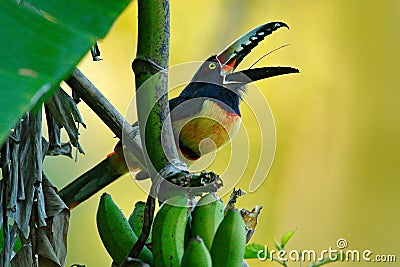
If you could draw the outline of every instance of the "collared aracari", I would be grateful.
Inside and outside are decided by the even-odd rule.
[[[179,96],[170,100],[171,119],[176,143],[183,158],[190,162],[196,160],[205,154],[220,148],[231,141],[240,127],[241,117],[239,105],[247,83],[279,75],[299,72],[299,70],[291,67],[265,67],[233,72],[245,57],[255,47],[268,35],[282,27],[289,28],[284,22],[270,22],[257,27],[239,38],[218,54],[210,57],[201,65],[190,82],[184,89]],[[112,153],[104,160],[78,178],[84,180],[88,178],[96,179],[98,184],[106,185],[128,172],[121,143],[119,142]],[[80,203],[69,203],[71,208]],[[213,142],[205,142],[200,145],[205,139]],[[137,180],[148,176],[137,177]]]

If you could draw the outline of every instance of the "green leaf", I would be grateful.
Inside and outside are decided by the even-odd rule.
[[[282,248],[281,244],[279,244],[279,243],[274,237],[274,243],[275,247],[278,251],[283,250],[283,246]]]
[[[265,257],[264,252],[265,254],[265,246],[263,245],[252,243],[246,245],[245,250],[244,259],[257,259],[259,255],[259,251],[262,250],[263,252],[264,253],[260,253],[260,257]],[[269,256],[268,254],[267,257]]]
[[[288,242],[293,236],[297,230],[297,227],[296,229],[286,232],[281,238],[281,242],[280,247],[283,249],[286,245]]]
[[[0,145],[4,140],[10,130],[24,113],[32,109],[38,109],[43,101],[50,97],[61,81],[69,75],[76,65],[95,42],[95,40],[104,37],[118,16],[131,0],[98,0],[94,2],[90,0],[52,1],[47,0],[21,0],[19,4],[15,1],[0,1],[0,21],[2,21],[2,31],[0,37],[1,62],[0,67]]]

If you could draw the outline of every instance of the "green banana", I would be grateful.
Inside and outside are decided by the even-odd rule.
[[[106,249],[114,261],[119,265],[123,262],[125,258],[129,253],[138,238],[134,233],[129,224],[125,216],[114,202],[109,194],[105,193],[101,196],[97,212],[96,219],[98,231],[102,241]],[[145,246],[138,256],[139,259],[153,266],[153,259],[152,254],[148,248]]]
[[[153,223],[152,243],[155,266],[160,267],[179,267],[184,253],[184,247],[185,229],[187,224],[189,211],[187,196],[177,196],[169,199],[163,203],[157,213]]]
[[[182,260],[181,267],[212,267],[212,262],[210,253],[204,243],[201,237],[197,236],[190,240],[188,245],[184,253]]]
[[[191,230],[192,236],[200,236],[203,240],[208,250],[211,250],[212,242],[217,229],[224,217],[224,207],[223,202],[214,195],[214,193],[209,193],[201,198],[197,204],[192,214],[192,219]]]
[[[218,228],[214,238],[211,250],[211,254],[213,265],[213,267],[241,267],[244,256],[245,247],[246,243],[246,232],[244,223],[239,211],[236,209],[232,209],[227,211],[225,216]]]
[[[144,212],[146,205],[146,203],[142,201],[139,201],[135,203],[134,209],[131,214],[128,220],[129,223],[133,231],[138,238],[141,235],[144,218]],[[148,243],[151,242],[151,232],[150,230],[150,234],[147,240]]]

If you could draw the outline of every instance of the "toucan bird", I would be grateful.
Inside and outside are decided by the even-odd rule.
[[[176,144],[182,156],[188,162],[199,159],[202,155],[216,150],[229,143],[239,129],[241,122],[240,104],[246,84],[259,80],[280,75],[299,72],[297,68],[287,67],[265,67],[245,70],[234,72],[236,68],[250,51],[260,43],[265,37],[281,27],[289,28],[284,22],[270,22],[257,27],[242,36],[232,43],[221,52],[208,58],[200,67],[191,80],[178,97],[174,98],[169,101],[172,126],[174,133]],[[120,142],[109,156],[79,178],[83,180],[91,177],[104,186],[124,174],[128,172]],[[71,208],[79,204],[69,200]]]

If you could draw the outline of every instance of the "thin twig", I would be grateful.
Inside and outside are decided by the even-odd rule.
[[[144,218],[142,230],[141,234],[131,250],[128,257],[137,258],[140,252],[143,248],[150,234],[151,227],[153,220],[154,216],[155,204],[155,198],[151,195],[153,194],[149,194],[146,203],[146,205],[144,213]]]

